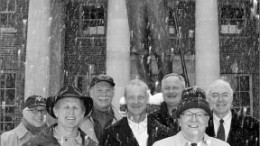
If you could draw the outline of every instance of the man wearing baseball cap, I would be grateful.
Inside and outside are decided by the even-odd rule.
[[[201,89],[196,87],[186,88],[182,93],[182,97],[181,101],[178,105],[176,113],[176,115],[178,118],[178,122],[181,128],[181,131],[179,132],[174,136],[158,141],[153,145],[156,146],[229,146],[229,144],[216,138],[210,137],[205,133],[205,130],[208,125],[208,122],[209,118],[212,114],[208,103],[205,98],[206,98],[206,94],[205,94],[204,90]]]
[[[93,102],[91,98],[86,96],[83,96],[77,88],[73,86],[69,85],[62,88],[58,93],[58,95],[52,97],[48,97],[46,103],[47,101],[47,111],[52,117],[57,119],[57,123],[44,130],[37,135],[22,146],[61,146],[93,146],[98,145],[90,137],[79,128],[79,124],[84,117],[88,116],[92,109]]]
[[[23,116],[21,121],[19,125],[17,127],[10,131],[6,132],[1,135],[1,146],[21,146],[30,139],[37,134],[44,128],[47,127],[46,124],[46,99],[41,96],[37,95],[32,95],[27,98],[25,102],[24,107],[22,111]]]
[[[93,100],[93,110],[90,117],[86,117],[82,123],[81,123],[80,127],[83,131],[87,133],[91,133],[91,131],[94,131],[95,135],[90,135],[96,142],[100,142],[102,138],[104,129],[109,126],[116,122],[122,118],[122,115],[114,108],[112,104],[111,104],[113,99],[115,90],[114,88],[115,84],[113,78],[110,76],[102,74],[99,75],[93,78],[90,84],[90,90],[89,94]]]

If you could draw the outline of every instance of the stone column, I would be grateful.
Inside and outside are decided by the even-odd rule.
[[[63,45],[63,41],[62,37],[64,24],[62,16],[63,8],[62,1],[58,0],[30,0],[29,5],[27,40],[25,71],[25,98],[33,94],[41,95],[44,97],[49,97],[51,91],[52,95],[60,87],[61,83],[61,78],[62,74],[60,73],[63,62],[61,57]]]
[[[107,28],[107,49],[106,47],[107,52],[106,69],[107,74],[113,77],[115,81],[116,84],[115,89],[115,96],[112,104],[118,109],[119,109],[119,100],[123,95],[124,87],[129,80],[130,78],[130,36],[127,16],[127,12],[125,2],[125,0],[109,0],[108,3],[108,16],[107,21],[108,19]]]
[[[220,65],[219,38],[218,21],[218,17],[217,0],[196,0],[196,15],[195,13],[196,21],[196,27],[195,32],[196,32],[195,36],[196,36],[195,40],[196,60],[196,85],[204,89],[207,89],[207,86],[214,80],[219,78],[220,76]]]
[[[59,91],[63,84],[64,70],[64,58],[65,38],[65,19],[66,15],[65,8],[66,3],[62,0],[52,0],[51,8],[52,20],[51,26],[50,43],[50,74],[49,79],[50,77],[49,86],[49,93],[50,95],[54,95]]]

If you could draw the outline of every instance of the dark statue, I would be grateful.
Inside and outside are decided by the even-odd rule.
[[[136,73],[139,78],[142,79],[150,85],[156,81],[160,81],[165,74],[172,72],[171,67],[171,63],[168,61],[170,57],[165,54],[170,51],[170,41],[168,31],[168,25],[167,27],[168,19],[167,0],[126,0],[127,11],[130,30],[131,54],[131,74]]]

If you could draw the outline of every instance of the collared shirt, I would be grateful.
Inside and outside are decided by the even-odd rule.
[[[133,121],[128,118],[129,127],[130,127],[139,145],[140,146],[146,146],[147,144],[148,135],[147,130],[147,115],[146,117],[142,122],[138,123],[133,122]]]
[[[232,114],[230,110],[229,112],[223,119],[224,121],[223,126],[224,124],[225,134],[225,141],[227,141],[228,135],[230,130],[231,124]],[[213,113],[213,119],[214,127],[215,135],[217,135],[218,130],[220,123],[219,124],[220,118],[219,119],[215,113]]]
[[[32,138],[33,136],[25,127],[21,122],[17,127],[10,131],[3,133],[1,136],[0,143],[1,141],[1,146],[21,146]]]
[[[58,141],[60,145],[65,146],[81,146],[83,141],[82,140],[81,135],[80,137],[79,131],[76,137],[72,138],[60,137],[58,133],[54,127],[54,131],[53,135]]]
[[[182,131],[180,131],[174,136],[163,139],[159,141],[155,142],[153,146],[190,146],[191,144],[191,142],[190,142],[183,136]],[[211,137],[210,137],[206,134],[204,134],[204,136],[203,140],[197,143],[197,146],[230,146],[229,144],[225,142],[215,138]]]

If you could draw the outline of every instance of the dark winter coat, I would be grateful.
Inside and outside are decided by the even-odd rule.
[[[252,117],[247,115],[245,116],[237,113],[236,111],[232,110],[232,114],[231,125],[230,131],[228,136],[227,141],[231,146],[259,146],[259,121],[256,119]],[[211,117],[209,120],[209,122],[206,132],[209,136],[216,137],[214,130],[213,118]]]
[[[150,144],[148,145],[151,145],[156,141],[172,136],[178,133],[180,130],[177,119],[177,117],[173,116],[173,117],[169,115],[166,103],[164,102],[163,102],[160,107],[160,110],[157,111],[148,115],[148,124],[150,128],[149,130],[148,128],[148,132],[150,136]],[[174,116],[174,113],[173,114]]]
[[[116,123],[110,127],[104,130],[104,134],[102,139],[101,146],[138,146],[138,143],[134,136],[134,135],[130,127],[129,126],[128,122],[126,117],[124,117]]]
[[[104,135],[103,137],[101,146],[139,146],[139,145],[129,125],[126,117],[125,117],[104,131]],[[148,115],[147,123],[148,137],[147,146],[152,146],[152,145],[154,142],[163,138],[171,136],[171,134],[173,134],[172,130],[166,126],[161,124],[157,120],[151,119],[150,115]]]
[[[33,138],[23,145],[24,146],[60,146],[60,145],[57,140],[57,139],[53,137],[53,135],[54,127],[58,125],[56,124],[52,126],[48,128],[47,128],[41,132]],[[82,139],[83,146],[98,146],[98,144],[88,137],[84,132],[79,129],[80,133],[80,135]]]

